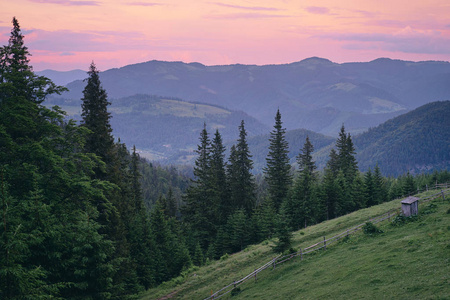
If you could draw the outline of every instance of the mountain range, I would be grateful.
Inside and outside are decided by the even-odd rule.
[[[160,160],[169,163],[191,163],[195,158],[194,151],[197,147],[200,132],[205,124],[211,137],[218,128],[224,140],[234,140],[238,138],[238,127],[243,119],[246,130],[250,136],[262,135],[270,131],[269,127],[263,124],[254,118],[241,111],[232,111],[222,107],[208,104],[188,102],[175,98],[146,95],[136,95],[112,100],[108,110],[111,114],[110,122],[113,129],[113,135],[129,147],[136,146],[142,156],[151,160]],[[57,98],[49,98],[44,104],[50,107],[57,105],[65,111],[70,118],[81,121],[81,99],[76,100]]]
[[[184,100],[217,105],[232,110],[243,111],[270,127],[275,113],[278,107],[282,114],[285,126],[289,129],[303,128],[327,135],[336,136],[342,124],[353,134],[360,133],[385,121],[427,103],[450,98],[450,63],[436,61],[412,62],[381,58],[370,62],[356,63],[335,63],[322,58],[315,57],[293,63],[280,65],[241,65],[207,66],[197,63],[151,61],[108,70],[100,73],[101,81],[110,98],[116,99],[140,94],[159,95],[179,98]],[[70,99],[80,99],[85,84],[80,79],[66,84],[70,91],[61,96]]]

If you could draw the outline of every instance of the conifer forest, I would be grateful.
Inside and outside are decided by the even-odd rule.
[[[219,130],[209,131],[206,123],[198,136],[194,167],[163,166],[140,157],[135,145],[126,145],[112,132],[109,93],[103,88],[95,62],[89,65],[82,97],[79,101],[82,113],[80,121],[71,120],[59,106],[48,107],[43,104],[49,96],[66,92],[66,88],[55,84],[48,78],[36,75],[29,61],[30,56],[18,20],[14,18],[9,42],[0,49],[0,299],[136,299],[141,292],[176,277],[193,266],[200,266],[268,239],[275,239],[274,253],[282,253],[291,248],[290,238],[293,231],[406,195],[410,195],[427,186],[450,181],[450,172],[444,170],[421,174],[406,173],[397,177],[385,177],[375,160],[365,173],[359,170],[353,136],[342,126],[328,155],[325,168],[319,170],[313,157],[315,148],[309,137],[305,139],[294,164],[289,159],[289,148],[280,110],[274,111],[274,124],[270,132],[268,154],[261,172],[255,173],[244,120],[235,130],[239,137],[228,150]]]

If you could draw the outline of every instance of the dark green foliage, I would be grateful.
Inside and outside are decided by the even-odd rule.
[[[114,247],[113,243],[100,233],[102,227],[97,221],[99,214],[97,208],[101,207],[107,215],[111,207],[104,195],[112,186],[106,182],[89,180],[93,169],[102,163],[96,157],[79,151],[84,148],[86,129],[76,127],[73,121],[63,122],[64,114],[57,108],[49,110],[40,104],[49,94],[63,90],[44,78],[36,76],[28,65],[28,51],[23,45],[23,40],[17,20],[13,19],[14,27],[9,45],[1,48],[0,115],[0,161],[2,210],[0,236],[0,298],[5,299],[72,297],[104,299],[111,296],[112,280],[115,274],[111,258]]]
[[[112,129],[110,123],[111,114],[108,112],[107,108],[110,103],[107,99],[106,91],[102,88],[99,76],[99,72],[93,62],[92,62],[89,69],[86,87],[83,92],[82,105],[82,125],[89,129],[91,132],[88,136],[85,147],[88,153],[93,153],[99,156],[108,164],[112,162],[112,152],[114,141],[112,134]]]
[[[218,204],[217,219],[220,224],[224,224],[227,218],[232,212],[234,210],[231,204],[230,199],[230,192],[228,186],[228,181],[226,176],[225,149],[223,145],[221,135],[217,129],[213,140],[211,144],[211,158],[210,166],[211,178],[210,176],[213,202]]]
[[[206,250],[209,243],[213,242],[217,230],[216,225],[218,221],[218,208],[219,204],[213,196],[213,190],[211,184],[211,165],[210,142],[205,125],[200,135],[198,148],[197,151],[198,157],[195,163],[194,172],[195,179],[186,191],[185,199],[185,205],[182,210],[184,221],[189,224],[202,248]]]
[[[229,218],[226,226],[228,233],[229,243],[228,247],[232,253],[243,250],[249,243],[249,239],[250,235],[248,218],[244,209],[240,208],[235,211]]]
[[[241,288],[239,287],[234,288],[231,292],[231,296],[233,296],[231,297],[239,295],[241,292]]]
[[[239,138],[235,147],[231,148],[230,156],[227,171],[227,175],[231,194],[230,194],[232,206],[236,209],[240,208],[244,208],[247,214],[249,216],[255,207],[256,201],[256,188],[254,178],[251,172],[253,165],[251,158],[252,157],[250,153],[246,138],[247,134],[244,125],[243,119],[239,128]]]
[[[369,167],[369,169],[364,176],[364,181],[366,200],[367,198],[367,204],[369,207],[373,205],[378,204],[376,200],[375,189],[375,187],[372,172]]]
[[[430,167],[434,170],[449,170],[450,153],[448,146],[450,138],[450,132],[446,129],[450,127],[450,118],[447,117],[450,113],[450,101],[441,101],[427,104],[416,109],[387,121],[379,126],[370,129],[366,132],[356,137],[354,141],[358,152],[357,156],[361,169],[366,170],[377,161],[384,175],[398,176],[403,174],[409,170],[417,174],[423,172],[430,172]]]
[[[374,196],[376,205],[387,201],[388,197],[387,199],[388,194],[385,180],[382,175],[378,164],[376,164],[373,175]]]
[[[316,166],[312,158],[312,152],[315,150],[307,135],[305,143],[297,159],[297,161],[299,168],[299,173],[292,187],[289,198],[286,201],[284,209],[289,221],[289,226],[294,229],[299,229],[315,223],[320,217],[320,202],[316,192],[317,176],[315,172]]]
[[[277,214],[273,205],[269,198],[257,207],[252,217],[252,223],[254,227],[253,231],[255,236],[254,239],[257,241],[261,241],[272,238],[275,233],[277,218]]]
[[[202,249],[199,243],[197,243],[195,248],[194,253],[192,257],[192,261],[195,266],[202,266],[204,262],[204,258],[203,254]]]
[[[343,124],[339,133],[339,136],[336,142],[336,147],[338,151],[337,156],[337,165],[338,169],[342,171],[345,179],[347,183],[351,183],[356,175],[358,171],[357,162],[355,158],[355,149],[350,134],[346,134],[344,125]]]
[[[355,178],[352,184],[351,191],[351,196],[353,200],[354,208],[356,210],[358,210],[367,207],[367,196],[364,182],[363,178],[361,174],[358,174]]]
[[[292,242],[292,235],[291,228],[289,228],[286,218],[281,215],[277,223],[276,237],[277,239],[273,248],[273,251],[277,253],[282,253],[287,250],[291,248]]]
[[[270,142],[268,155],[266,159],[267,165],[265,169],[264,167],[265,178],[268,185],[268,193],[270,198],[271,198],[276,210],[278,211],[282,203],[285,199],[292,181],[292,176],[290,172],[291,167],[289,161],[288,152],[289,154],[288,144],[285,138],[286,129],[282,128],[281,114],[277,109],[274,128],[270,135],[269,142]]]
[[[363,230],[364,234],[371,236],[376,235],[382,233],[383,233],[383,231],[377,227],[371,222],[367,222],[363,227]]]
[[[403,181],[402,192],[403,190],[403,195],[408,196],[416,193],[417,192],[417,188],[415,184],[415,181],[412,175],[408,172]]]
[[[169,199],[169,193],[172,192],[172,197],[177,208],[176,216],[180,205],[182,196],[189,185],[190,180],[187,176],[183,175],[174,167],[162,167],[149,162],[147,160],[140,158],[139,170],[142,175],[140,182],[142,187],[142,193],[145,206],[150,211],[162,194],[167,199]]]
[[[397,227],[397,226],[401,226],[407,223],[413,222],[418,220],[419,219],[418,215],[415,215],[407,217],[401,214],[395,217],[391,223],[391,225]]]

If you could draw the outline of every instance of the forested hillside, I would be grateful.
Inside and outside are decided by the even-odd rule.
[[[448,170],[450,166],[450,101],[443,101],[430,103],[420,107],[410,112],[392,119],[360,135],[355,137],[355,146],[360,168],[366,171],[369,167],[373,168],[377,162],[384,174],[397,176],[407,171],[415,173],[427,172],[438,169]]]
[[[439,101],[424,105],[410,112],[403,114],[385,122],[359,135],[354,136],[355,151],[360,171],[367,171],[370,167],[372,171],[377,163],[383,174],[387,176],[399,176],[409,171],[414,174],[427,173],[437,170],[448,170],[450,166],[450,117],[450,101]],[[299,129],[286,131],[286,139],[289,144],[289,156],[291,164],[295,165],[295,158],[299,153],[304,140],[308,135],[315,148],[314,158],[320,170],[325,168],[330,149],[335,146],[334,139],[311,131]],[[265,164],[265,158],[268,154],[269,134],[249,138],[249,147],[253,155],[255,173],[259,172]],[[227,143],[228,148],[232,143]]]

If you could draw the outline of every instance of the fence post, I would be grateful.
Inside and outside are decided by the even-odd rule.
[[[349,230],[347,228],[347,239],[349,236]]]
[[[300,247],[300,252],[301,260],[303,260],[303,255],[302,250]]]
[[[325,235],[323,238],[324,242],[323,240],[324,246],[324,250],[326,250],[326,240]]]
[[[426,191],[428,191],[428,184],[426,184]]]
[[[255,276],[255,282],[257,282],[257,273],[255,268],[254,274],[255,272],[254,278]]]
[[[443,200],[445,200],[445,197],[444,192],[442,189],[441,192]]]
[[[273,261],[273,269],[275,269],[275,262],[276,258],[274,258]]]

